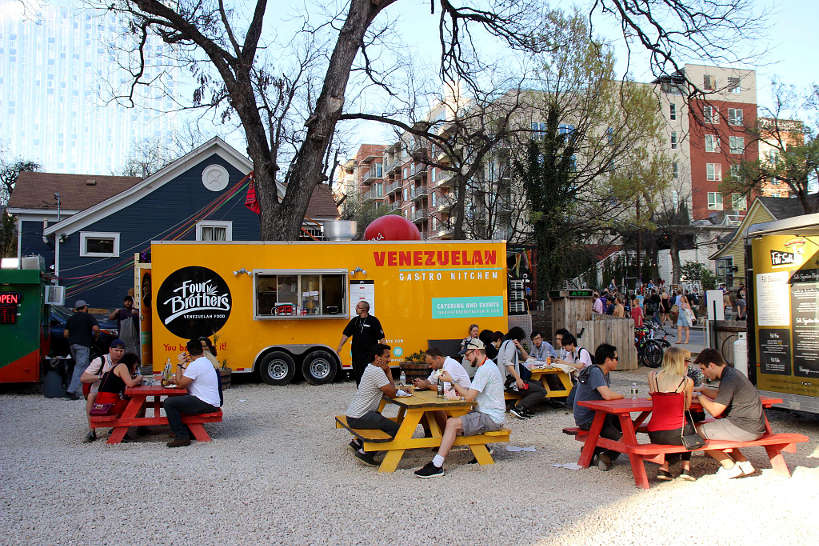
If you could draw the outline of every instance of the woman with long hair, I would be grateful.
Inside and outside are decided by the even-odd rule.
[[[137,355],[133,353],[126,353],[115,367],[104,375],[100,383],[99,389],[95,401],[96,404],[112,404],[112,408],[109,414],[119,415],[124,411],[127,401],[125,398],[125,391],[126,387],[133,387],[142,384],[142,376],[136,374],[139,363],[139,359]]]
[[[661,370],[651,370],[648,378],[649,390],[653,406],[651,418],[647,426],[650,440],[653,444],[682,445],[682,435],[695,433],[693,427],[684,414],[690,407],[694,383],[687,375],[687,360],[690,354],[686,349],[671,346],[664,354]],[[667,454],[663,463],[658,470],[657,479],[665,481],[673,479],[669,466],[681,459],[681,469],[680,478],[689,481],[695,480],[690,473],[690,465],[691,451],[678,454]]]
[[[689,312],[691,312],[691,308],[686,296],[680,293],[677,299],[678,310],[677,325],[677,344],[689,344],[691,321]],[[682,341],[682,337],[683,331],[685,334],[685,341]]]

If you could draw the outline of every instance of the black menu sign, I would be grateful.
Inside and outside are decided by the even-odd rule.
[[[792,318],[794,375],[804,377],[819,377],[819,270],[815,269],[795,271],[791,278],[791,308]]]
[[[760,357],[760,372],[768,374],[773,374],[790,375],[790,333],[788,329],[759,329],[759,335]]]

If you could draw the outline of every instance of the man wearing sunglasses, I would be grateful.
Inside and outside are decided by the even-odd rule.
[[[623,394],[617,393],[610,388],[610,372],[616,369],[619,359],[616,347],[603,343],[596,349],[594,361],[596,365],[583,368],[578,375],[573,409],[575,421],[578,427],[584,430],[590,430],[594,417],[595,411],[577,403],[584,401],[615,400],[624,398]],[[622,434],[618,418],[614,415],[608,414],[599,436],[613,440],[619,440]],[[609,471],[619,453],[615,451],[599,448],[595,448],[599,468],[604,471]]]

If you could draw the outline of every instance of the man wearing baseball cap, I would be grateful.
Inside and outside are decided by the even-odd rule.
[[[484,344],[479,338],[474,338],[466,343],[465,357],[477,370],[469,388],[461,387],[445,370],[440,376],[443,381],[451,383],[455,391],[467,401],[476,401],[476,410],[461,417],[451,417],[447,419],[439,450],[431,462],[415,472],[418,478],[432,478],[445,475],[442,465],[452,446],[457,435],[471,436],[501,429],[505,420],[505,406],[503,380],[497,366],[487,358]]]
[[[100,328],[95,318],[88,313],[88,306],[85,300],[80,299],[75,302],[75,313],[65,322],[64,337],[68,338],[71,355],[74,362],[73,374],[67,390],[67,399],[78,400],[82,395],[81,377],[89,364],[91,347],[94,336],[98,335]]]
[[[115,339],[110,344],[108,354],[95,358],[81,375],[81,383],[90,383],[91,387],[86,402],[86,414],[89,420],[89,431],[84,442],[93,442],[96,438],[95,430],[90,427],[90,411],[95,401],[101,379],[104,374],[117,366],[125,353],[126,345],[121,339]]]

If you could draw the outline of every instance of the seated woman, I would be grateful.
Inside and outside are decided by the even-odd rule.
[[[692,424],[687,420],[684,412],[690,407],[694,382],[687,375],[686,359],[690,356],[688,351],[677,347],[671,347],[665,352],[661,369],[650,372],[648,380],[650,394],[653,404],[651,419],[647,427],[651,442],[657,444],[682,445],[682,434],[695,433]],[[682,459],[680,479],[691,481],[695,479],[690,473],[690,451],[679,454],[667,454],[658,471],[657,479],[667,481],[673,479],[669,466]]]
[[[142,375],[136,375],[136,370],[139,363],[138,355],[131,353],[126,353],[122,358],[117,366],[110,371],[106,373],[101,381],[95,403],[100,404],[114,404],[108,415],[121,415],[127,405],[127,401],[124,397],[125,387],[133,387],[142,384]]]
[[[211,363],[218,371],[221,367],[216,357],[217,355],[217,351],[211,340],[207,337],[204,336],[199,338],[202,345],[203,350],[203,354]]]
[[[468,336],[463,339],[460,344],[458,355],[463,356],[466,351],[466,344],[471,340],[479,337],[479,326],[476,324],[470,324],[468,332]]]

